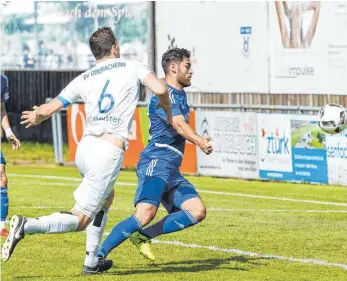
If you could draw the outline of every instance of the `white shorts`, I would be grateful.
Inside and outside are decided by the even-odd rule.
[[[106,200],[113,191],[113,187],[118,176],[122,163],[124,155],[124,151],[121,149],[102,139],[97,138],[93,136],[85,136],[79,143],[77,148],[75,160],[77,166],[83,178],[83,181],[73,194],[76,201],[75,208],[84,214],[93,219],[103,206]]]

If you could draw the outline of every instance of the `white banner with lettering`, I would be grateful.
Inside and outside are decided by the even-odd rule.
[[[211,137],[214,150],[212,154],[206,155],[197,147],[197,159],[198,173],[204,175],[223,176],[227,177],[246,178],[250,179],[259,178],[258,168],[258,164],[256,128],[256,113],[226,112],[217,112],[197,111],[195,124],[197,133],[203,136],[207,136]]]
[[[156,59],[157,73],[160,77],[164,75],[161,65],[161,59],[164,52],[173,47],[187,48],[192,54],[191,60],[194,73],[191,87],[186,91],[215,93],[248,92],[268,93],[269,87],[269,81],[268,60],[269,56],[268,43],[268,15],[266,2],[211,2],[171,2],[164,2],[158,1],[156,5]]]
[[[347,94],[347,7],[346,2],[338,1],[298,1],[294,2],[290,1],[277,1],[273,2],[268,2],[269,8],[270,51],[270,93],[294,93],[299,94],[303,93],[330,94]]]

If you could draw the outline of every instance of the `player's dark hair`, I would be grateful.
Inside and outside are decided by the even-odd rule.
[[[180,63],[178,62],[182,62],[184,58],[188,58],[189,59],[191,54],[189,53],[191,52],[186,49],[182,48],[174,48],[167,51],[163,54],[161,63],[165,74],[167,74],[169,67],[170,63],[175,62]]]
[[[102,27],[104,28],[100,28],[94,32],[91,36],[89,40],[89,45],[92,53],[97,60],[102,58],[108,55],[110,55],[112,46],[116,44],[117,40],[114,34],[114,33],[110,27]]]

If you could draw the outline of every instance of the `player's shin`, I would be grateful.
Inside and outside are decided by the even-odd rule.
[[[1,209],[0,226],[0,230],[1,230],[6,227],[5,226],[6,217],[8,216],[8,206],[9,202],[8,195],[8,190],[6,186],[5,187],[1,187]]]
[[[151,239],[160,235],[174,232],[179,231],[194,225],[198,223],[198,222],[189,212],[185,210],[182,210],[177,212],[170,214],[162,219],[162,220],[140,231],[140,233]]]
[[[105,206],[103,209],[98,212],[94,219],[89,225],[87,228],[86,251],[86,255],[84,263],[85,266],[91,267],[95,267],[98,263],[98,256],[97,254],[99,245],[104,232],[105,227],[107,222],[107,214],[108,210]]]
[[[105,257],[108,255],[111,250],[119,245],[130,236],[133,232],[137,231],[142,227],[141,224],[134,214],[114,227],[111,232],[99,248],[98,255],[101,256]]]
[[[48,216],[44,216],[36,218],[27,218],[27,221],[24,226],[24,234],[47,233],[63,233],[72,232],[76,230],[79,225],[79,218],[71,212],[57,212]]]

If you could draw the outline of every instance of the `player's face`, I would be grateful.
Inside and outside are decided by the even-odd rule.
[[[191,62],[189,58],[184,58],[183,60],[178,66],[177,78],[177,82],[183,86],[183,87],[187,87],[191,85],[191,80],[193,73],[192,67],[191,66]]]

